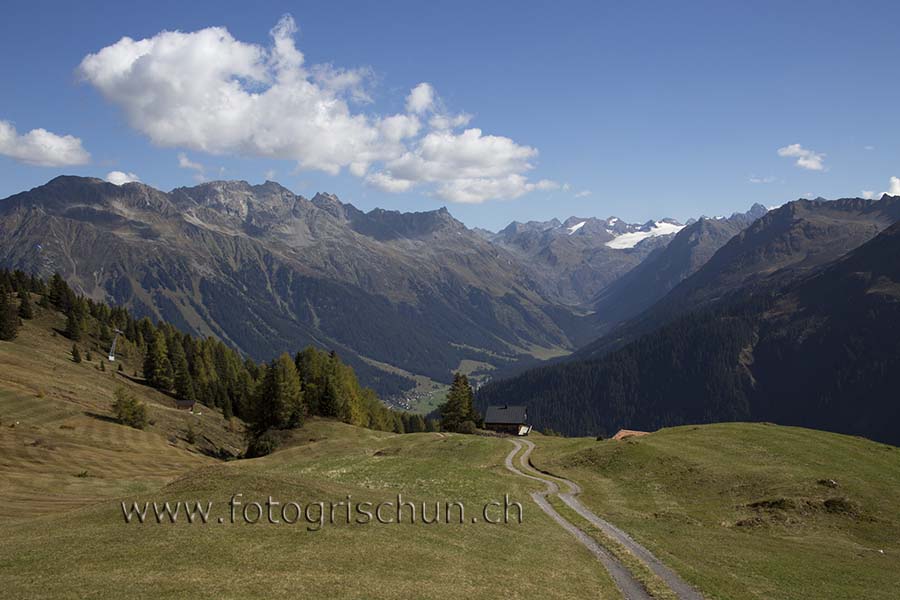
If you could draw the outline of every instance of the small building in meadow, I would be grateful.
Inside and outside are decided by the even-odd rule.
[[[528,435],[532,428],[527,422],[527,407],[523,406],[505,405],[494,405],[488,407],[484,420],[484,428],[488,430],[515,435],[522,436]]]
[[[176,408],[183,410],[187,410],[192,411],[194,407],[195,403],[193,400],[190,400],[178,398],[176,401]]]

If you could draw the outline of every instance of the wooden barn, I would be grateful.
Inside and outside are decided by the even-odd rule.
[[[527,422],[527,407],[523,406],[501,405],[503,406],[489,406],[486,413],[484,421],[484,428],[490,430],[498,432],[521,436],[528,435],[532,428]]]

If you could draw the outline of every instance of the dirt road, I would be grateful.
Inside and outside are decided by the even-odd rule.
[[[622,545],[642,562],[671,589],[680,600],[703,600],[702,595],[676,574],[645,548],[620,529],[594,514],[575,497],[582,492],[577,483],[541,472],[531,465],[530,456],[536,445],[529,440],[510,439],[515,447],[506,458],[506,468],[520,476],[544,483],[546,487],[544,491],[532,493],[532,498],[542,510],[573,535],[595,555],[607,569],[626,599],[650,599],[650,595],[625,566],[597,542],[559,514],[547,500],[547,495],[557,495],[565,504],[608,536]],[[519,458],[520,469],[514,463],[514,458],[524,449]],[[562,485],[567,491],[561,490]]]

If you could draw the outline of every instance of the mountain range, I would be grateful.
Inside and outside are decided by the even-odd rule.
[[[306,199],[271,181],[258,186],[239,181],[218,181],[164,192],[138,182],[116,185],[98,179],[61,176],[44,185],[0,201],[0,265],[46,276],[59,271],[79,293],[128,307],[137,315],[169,321],[190,334],[215,336],[260,361],[309,343],[335,350],[356,369],[363,381],[385,395],[397,395],[413,387],[419,377],[445,383],[466,359],[489,370],[547,355],[564,354],[592,338],[590,318],[580,306],[606,284],[633,266],[655,246],[662,244],[682,226],[670,220],[631,226],[617,219],[584,219],[557,227],[513,224],[497,234],[468,229],[445,209],[411,213],[374,209],[366,213],[328,193]]]
[[[755,204],[747,213],[735,213],[729,218],[701,218],[681,229],[668,244],[656,249],[638,265],[602,290],[592,300],[592,307],[600,323],[599,331],[605,332],[621,322],[640,313],[665,295],[679,283],[698,270],[726,243],[757,219],[769,212],[763,205]]]
[[[308,344],[335,351],[386,399],[448,382],[454,370],[465,369],[480,383],[479,405],[514,400],[525,404],[538,425],[570,433],[595,433],[617,427],[648,428],[692,422],[743,419],[803,424],[893,439],[881,425],[890,414],[882,398],[895,383],[896,260],[900,197],[796,200],[771,211],[760,205],[728,217],[691,219],[685,224],[666,218],[635,225],[616,218],[571,217],[563,221],[512,223],[497,233],[468,228],[445,209],[408,213],[376,209],[365,212],[325,192],[307,199],[273,182],[218,181],[164,192],[137,182],[117,186],[98,179],[64,176],[0,202],[0,265],[48,277],[58,271],[76,290],[95,299],[126,306],[137,315],[168,321],[189,334],[214,336],[259,361]]]
[[[513,397],[529,406],[529,415],[545,426],[569,433],[609,433],[618,428],[650,429],[679,424],[741,420],[770,421],[862,435],[898,444],[896,389],[900,386],[900,203],[900,197],[883,196],[880,200],[795,201],[765,214],[724,244],[708,261],[647,310],[582,349],[564,363],[531,370],[511,379],[488,384],[478,393],[481,406]]]
[[[649,221],[643,224],[630,224],[616,217],[605,219],[571,217],[563,222],[556,219],[549,221],[520,223],[515,221],[499,232],[488,236],[489,240],[508,251],[529,266],[531,274],[540,286],[541,292],[549,298],[565,305],[581,307],[589,304],[590,300],[606,287],[639,264],[655,249],[665,246],[683,225],[674,220]]]

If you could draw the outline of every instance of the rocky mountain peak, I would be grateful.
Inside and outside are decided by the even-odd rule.
[[[357,212],[352,220],[354,229],[359,233],[380,240],[389,240],[399,238],[418,238],[443,232],[461,232],[466,230],[466,226],[454,218],[444,206],[439,209],[430,211],[403,213],[398,211],[376,208],[366,213]]]

